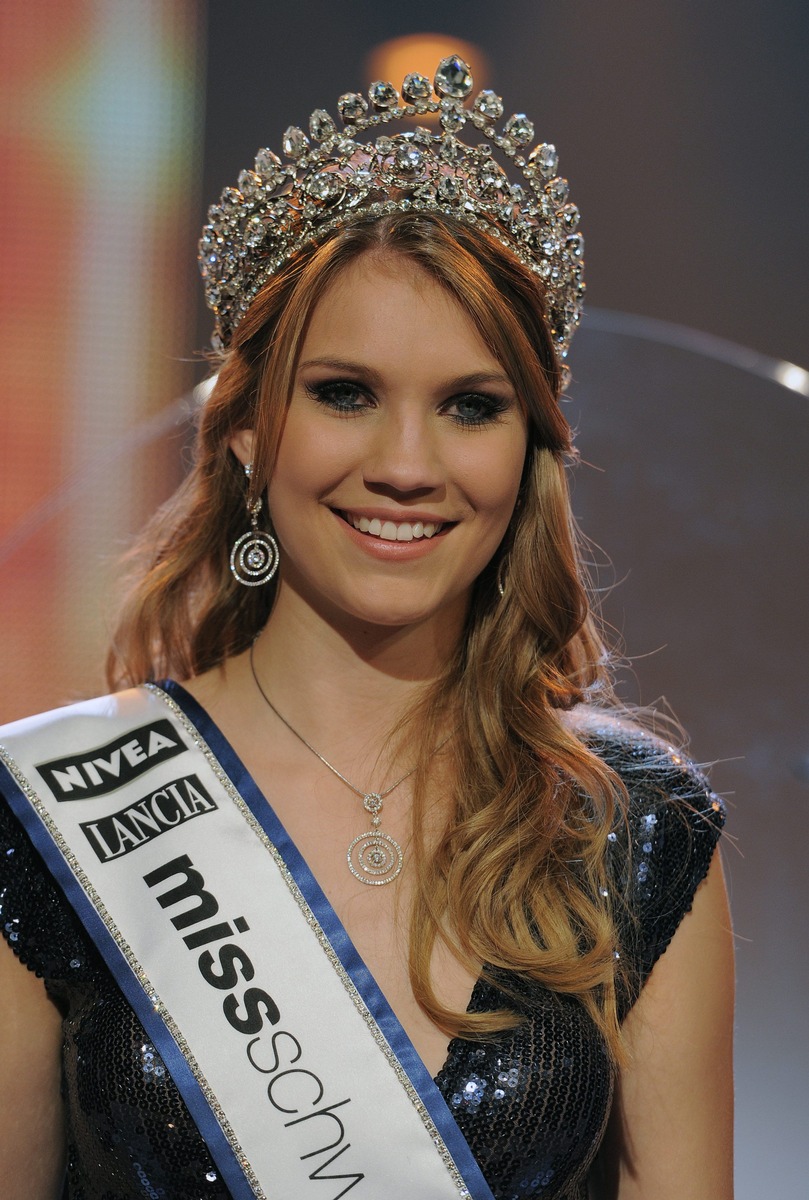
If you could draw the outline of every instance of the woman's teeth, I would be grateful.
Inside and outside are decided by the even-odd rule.
[[[359,531],[385,540],[407,542],[424,538],[430,538],[443,527],[443,523],[421,522],[420,521],[395,523],[391,521],[382,521],[376,518],[358,517],[346,513],[347,520]]]

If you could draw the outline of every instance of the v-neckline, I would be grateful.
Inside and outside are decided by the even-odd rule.
[[[172,679],[156,681],[156,686],[176,704],[206,742],[232,784],[263,825],[262,815],[283,833],[285,846],[303,866],[308,877],[309,888],[314,890],[317,902],[316,908],[328,914],[328,924],[339,930],[339,939],[362,966],[372,987],[381,999],[386,1009],[426,1075],[440,1091],[438,1081],[451,1062],[456,1043],[464,1039],[450,1038],[444,1059],[437,1073],[433,1076],[401,1021],[395,1013],[371,970],[365,962],[307,861],[281,821],[269,798],[258,785],[230,741],[204,707],[183,685]],[[474,982],[466,1012],[472,1011],[484,979],[480,975]],[[315,910],[315,918],[322,924],[320,916]]]

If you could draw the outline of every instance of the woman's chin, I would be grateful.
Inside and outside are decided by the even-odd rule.
[[[469,590],[437,596],[433,593],[425,595],[422,589],[412,589],[413,594],[408,595],[408,588],[400,583],[394,586],[368,587],[361,595],[343,598],[332,606],[333,617],[339,624],[355,623],[361,626],[392,630],[420,629],[427,625],[446,626],[447,635],[457,636],[466,614]]]
[[[439,624],[446,623],[455,627],[458,619],[459,607],[458,603],[431,604],[402,604],[400,600],[397,604],[364,604],[355,606],[352,611],[344,613],[348,619],[354,619],[364,626],[375,626],[381,629],[402,630],[410,628],[417,629],[433,623]]]

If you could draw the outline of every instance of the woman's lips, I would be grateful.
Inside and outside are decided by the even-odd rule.
[[[430,539],[443,528],[444,522],[413,520],[397,521],[376,517],[359,516],[350,512],[342,512],[343,518],[359,532],[388,541],[408,542],[425,538]]]

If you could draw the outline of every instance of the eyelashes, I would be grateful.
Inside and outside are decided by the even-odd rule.
[[[318,403],[343,415],[354,415],[360,413],[369,406],[367,396],[358,384],[342,380],[338,380],[312,384],[307,384],[304,389],[308,395]]]
[[[451,403],[455,411],[452,415],[457,423],[470,428],[478,428],[495,423],[510,407],[509,403],[500,398],[487,393],[466,393],[452,399]]]
[[[448,398],[441,406],[439,411],[460,427],[471,429],[494,424],[512,407],[511,402],[495,394],[479,392],[463,392]],[[375,407],[377,401],[361,384],[348,380],[327,380],[314,384],[305,384],[305,391],[312,400],[339,415],[347,417],[359,416]]]

